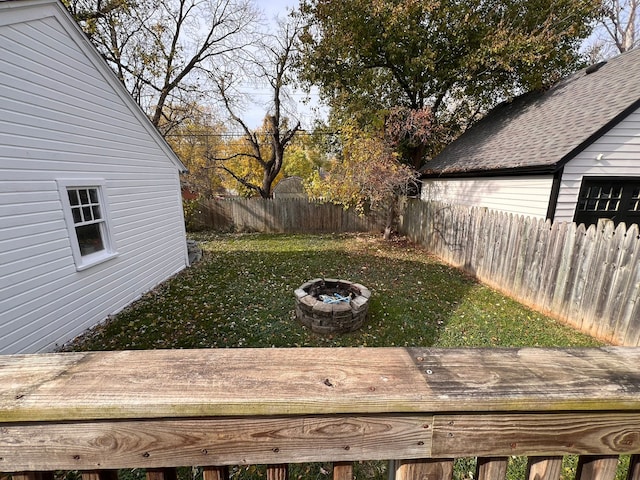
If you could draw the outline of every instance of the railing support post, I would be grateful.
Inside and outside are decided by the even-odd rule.
[[[333,462],[333,480],[353,480],[353,466],[352,462]]]
[[[81,474],[83,480],[118,480],[117,470],[97,470],[93,471],[83,471]]]
[[[476,474],[475,478],[478,480],[504,480],[506,476],[508,461],[508,457],[489,457],[485,458],[478,458],[476,468]]]
[[[421,459],[419,460],[403,460],[396,462],[396,480],[451,480],[453,475],[453,459]]]
[[[561,474],[563,457],[561,456],[554,456],[550,457],[528,457],[527,472],[526,477],[530,480],[558,480]]]
[[[615,478],[616,470],[618,463],[618,456],[613,456],[607,455],[605,456],[581,456],[580,455],[576,473],[576,480],[612,480]]]
[[[275,464],[273,465],[267,465],[267,480],[288,480],[288,464]]]
[[[14,473],[12,476],[13,480],[54,480],[54,472],[21,472],[19,473]]]
[[[229,476],[229,471],[228,467],[224,466],[208,466],[203,468],[203,480],[228,480]]]

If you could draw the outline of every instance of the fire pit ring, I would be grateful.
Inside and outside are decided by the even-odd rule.
[[[296,303],[295,307],[297,319],[304,325],[309,328],[315,333],[325,334],[350,332],[359,329],[364,323],[368,310],[369,299],[372,293],[367,288],[360,284],[338,279],[318,278],[305,283],[295,290]]]

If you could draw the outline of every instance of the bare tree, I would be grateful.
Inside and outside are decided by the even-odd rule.
[[[587,49],[587,54],[594,63],[598,61],[627,51],[637,47],[640,42],[638,35],[640,28],[640,0],[603,0],[601,8],[601,15],[599,26],[595,32],[595,39]]]
[[[208,69],[227,63],[230,56],[252,44],[254,40],[252,27],[258,15],[249,0],[71,0],[69,7],[94,43],[136,100],[148,113],[152,121],[164,134],[188,116],[185,106],[198,104],[207,88],[202,81],[207,79],[205,64]]]
[[[289,17],[287,21],[281,21],[276,34],[263,37],[263,42],[240,71],[246,74],[251,69],[255,78],[268,86],[270,93],[270,103],[266,107],[267,111],[262,130],[252,129],[238,112],[239,108],[237,86],[239,81],[235,73],[211,74],[211,78],[215,81],[224,108],[231,122],[237,126],[243,139],[249,148],[243,151],[235,152],[228,155],[211,157],[212,162],[246,188],[257,193],[264,198],[271,198],[274,181],[282,169],[286,149],[300,127],[300,122],[296,120],[290,125],[291,120],[287,114],[285,107],[288,102],[287,90],[293,81],[292,72],[298,37],[301,30],[299,19]],[[249,159],[261,173],[261,183],[252,181],[251,177],[234,169],[232,161],[239,158]]]
[[[639,0],[605,0],[603,7],[605,18],[602,23],[620,53],[630,50],[637,45],[636,33],[640,19],[638,12]]]

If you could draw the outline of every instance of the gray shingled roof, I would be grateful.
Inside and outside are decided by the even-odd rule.
[[[584,69],[558,82],[547,91],[528,93],[498,106],[479,122],[453,142],[423,168],[423,176],[459,175],[489,171],[498,172],[554,171],[640,105],[640,48],[610,59],[594,72],[587,74],[588,69]]]

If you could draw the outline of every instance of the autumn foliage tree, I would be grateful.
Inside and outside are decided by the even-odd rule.
[[[195,110],[197,114],[193,115],[188,121],[184,121],[164,137],[183,163],[189,170],[181,176],[181,184],[192,193],[205,198],[210,198],[223,189],[223,182],[218,172],[209,165],[208,158],[224,147],[225,129],[223,125],[213,119],[212,115],[205,112]]]
[[[379,112],[394,107],[403,107],[417,111],[429,108],[436,122],[454,134],[497,102],[524,91],[543,88],[576,68],[581,60],[578,51],[581,41],[591,32],[591,23],[598,14],[599,2],[595,0],[337,0],[302,0],[301,13],[308,23],[303,38],[304,54],[301,64],[302,77],[308,82],[320,86],[322,95],[339,119],[356,118],[363,127]],[[427,153],[432,153],[438,145],[430,145]]]
[[[325,173],[316,172],[308,187],[310,195],[347,207],[353,207],[362,214],[370,210],[386,211],[386,220],[385,237],[388,238],[391,232],[395,215],[395,205],[398,196],[407,192],[414,184],[416,178],[415,171],[410,167],[398,161],[398,156],[393,143],[385,140],[381,135],[364,131],[353,125],[344,126],[341,136],[343,144],[341,154],[332,161]]]

